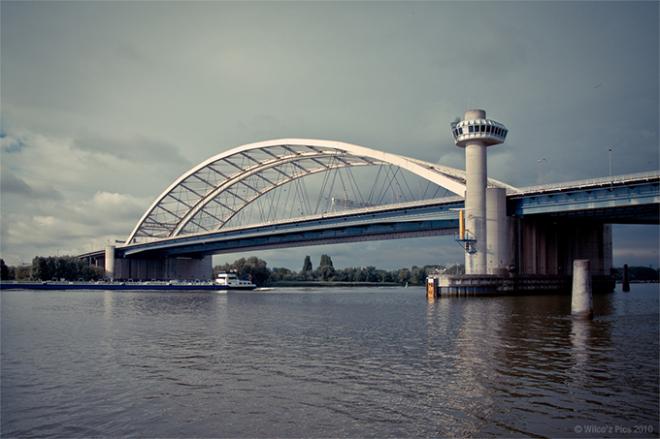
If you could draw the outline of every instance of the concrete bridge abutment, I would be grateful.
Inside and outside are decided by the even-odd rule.
[[[563,220],[557,220],[550,218],[539,218],[528,217],[515,219],[517,240],[516,264],[519,274],[562,275],[568,276],[572,275],[573,261],[577,259],[586,259],[590,261],[591,273],[596,276],[610,276],[612,267],[612,233],[610,225],[595,222]]]
[[[107,246],[104,264],[107,278],[114,280],[133,280],[137,281],[158,280],[212,280],[212,256],[192,257],[171,257],[149,258],[125,258],[117,257],[114,246]]]

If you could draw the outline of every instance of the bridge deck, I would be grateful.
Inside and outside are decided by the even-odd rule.
[[[155,240],[117,247],[118,252],[126,256],[143,254],[196,255],[270,248],[366,240],[387,239],[452,233],[458,226],[458,210],[463,207],[463,200],[459,197],[445,198],[355,209],[348,211],[296,218],[278,222],[274,222]],[[660,224],[660,172],[649,172],[522,188],[518,190],[508,190],[508,214],[519,217],[544,215],[559,218],[582,219],[606,223]],[[90,252],[80,257],[100,256],[103,252]]]

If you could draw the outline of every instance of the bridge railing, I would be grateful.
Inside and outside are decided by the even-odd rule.
[[[579,180],[574,181],[531,186],[520,188],[519,192],[510,195],[524,195],[532,193],[555,192],[567,189],[580,189],[586,187],[594,187],[612,185],[624,184],[637,181],[644,181],[660,179],[660,171],[651,171],[647,172],[643,172],[620,175]]]

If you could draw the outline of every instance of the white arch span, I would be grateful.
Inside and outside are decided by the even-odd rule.
[[[465,175],[464,171],[344,142],[312,139],[278,139],[242,145],[211,157],[183,174],[161,193],[142,216],[127,239],[126,244],[134,243],[141,239],[155,239],[183,235],[197,231],[221,228],[226,223],[239,211],[256,199],[273,189],[299,178],[333,169],[350,166],[362,166],[390,164],[406,170],[463,197],[465,192]],[[490,179],[489,184],[493,186],[504,187],[511,191],[517,191],[512,186]],[[295,173],[285,172],[283,165],[294,165]],[[236,195],[236,187],[248,193],[248,197]],[[216,209],[211,213],[210,204]]]

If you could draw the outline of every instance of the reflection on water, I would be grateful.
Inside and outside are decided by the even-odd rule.
[[[633,285],[633,292],[594,296],[594,321],[573,320],[570,316],[570,296],[444,298],[427,303],[423,289],[384,288],[349,290],[276,290],[265,293],[2,292],[2,436],[291,437],[565,436],[574,437],[621,436],[622,429],[645,425],[638,436],[658,436],[658,290],[656,285]]]

